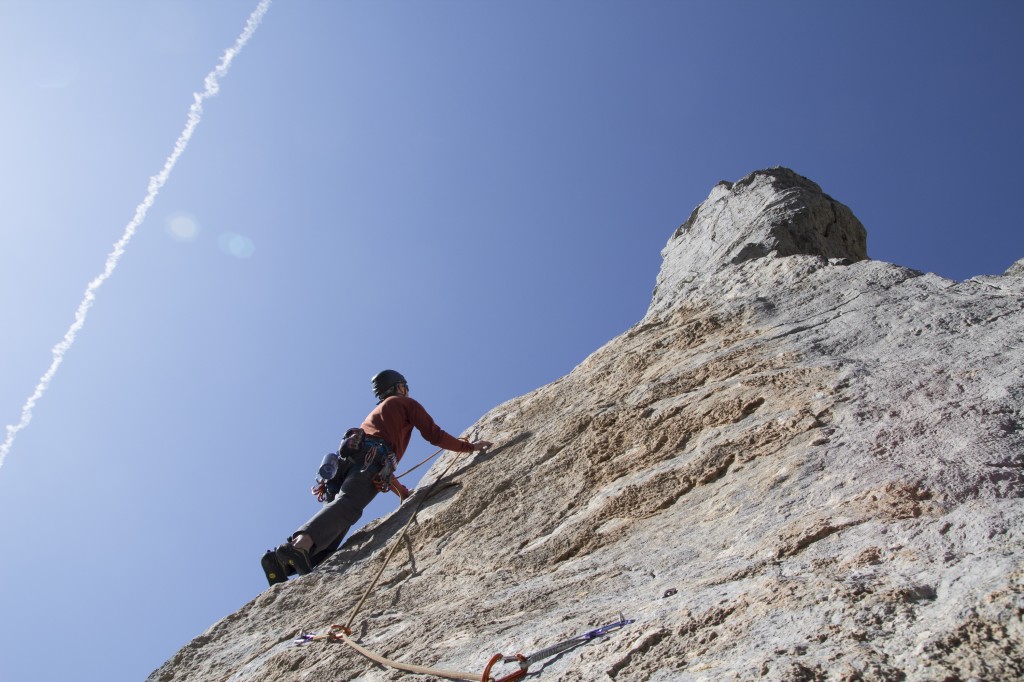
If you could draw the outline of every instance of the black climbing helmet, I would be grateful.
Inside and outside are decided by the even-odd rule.
[[[393,388],[399,384],[408,384],[403,375],[394,370],[387,369],[380,372],[371,379],[375,396],[380,400],[382,400],[390,395]]]

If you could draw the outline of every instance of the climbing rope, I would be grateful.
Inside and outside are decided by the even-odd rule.
[[[350,638],[351,632],[346,626],[333,625],[327,633],[316,635],[303,633],[294,641],[298,644],[316,641],[343,642],[367,658],[381,665],[416,674],[431,675],[448,679],[469,682],[513,682],[527,675],[530,666],[545,659],[554,657],[607,634],[612,631],[633,623],[635,620],[625,618],[620,614],[618,621],[608,624],[542,649],[528,656],[520,654],[508,657],[500,653],[493,655],[480,675],[470,672],[449,670],[404,663],[384,657],[356,643]],[[497,663],[518,663],[519,669],[499,678],[491,677],[492,670]]]
[[[419,511],[439,481],[443,479],[456,463],[462,459],[457,455],[427,489],[418,502],[397,540],[393,544],[378,571],[353,609],[344,625],[332,625],[326,634],[318,635],[301,634],[295,641],[299,644],[314,641],[339,641],[346,644],[362,655],[380,664],[408,672],[471,682],[478,682],[482,678],[474,673],[447,670],[407,664],[387,659],[356,643],[350,638],[352,625],[366,600],[378,583],[383,573],[398,547],[400,546]],[[440,449],[428,458],[404,473],[408,473],[444,450]]]
[[[468,453],[459,453],[460,455],[453,458],[441,474],[434,480],[420,499],[402,530],[396,542],[394,542],[381,567],[352,611],[343,629],[350,632],[352,624],[365,601],[376,585],[395,552],[402,542],[415,519],[420,509],[431,494],[434,488],[461,458],[461,454]],[[435,455],[443,451],[443,449],[438,451]]]
[[[401,478],[422,466],[445,450],[444,448],[440,448],[431,455],[426,458],[415,465],[403,473],[397,476],[397,478]]]
[[[404,663],[384,657],[356,643],[350,638],[351,632],[341,625],[332,625],[327,633],[320,635],[302,634],[294,641],[300,644],[315,641],[343,642],[366,658],[384,666],[416,674],[429,675],[454,680],[463,680],[467,682],[480,682],[480,675],[470,672],[449,670]]]
[[[518,654],[509,657],[499,653],[492,656],[481,674],[405,663],[386,658],[351,640],[351,627],[367,598],[376,587],[384,571],[409,530],[423,504],[429,499],[434,488],[462,457],[457,455],[432,483],[421,497],[397,539],[393,544],[378,571],[352,610],[345,624],[332,624],[326,633],[318,634],[301,633],[294,641],[298,644],[319,641],[342,642],[368,659],[384,666],[414,674],[429,675],[446,679],[468,682],[513,682],[527,676],[529,666],[541,660],[558,655],[633,622],[620,616],[620,620],[542,649],[529,656]],[[500,663],[510,663],[517,662],[520,668],[507,675],[497,678],[491,676],[494,666]],[[404,473],[403,476],[425,463],[444,450],[440,449],[432,455]]]

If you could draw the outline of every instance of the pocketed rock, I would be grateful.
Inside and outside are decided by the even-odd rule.
[[[567,376],[489,411],[467,432],[497,443],[493,451],[471,457],[445,453],[420,487],[438,482],[404,539],[399,540],[418,495],[392,514],[359,530],[318,572],[271,588],[191,642],[150,676],[150,682],[194,680],[398,680],[406,675],[379,667],[339,643],[291,644],[301,630],[323,630],[349,613],[395,543],[400,546],[354,628],[364,646],[404,662],[480,673],[494,652],[528,654],[623,616],[637,622],[531,668],[539,681],[801,680],[1011,680],[1024,678],[1024,385],[1021,340],[1024,336],[1024,292],[1018,263],[1005,274],[957,282],[867,258],[865,231],[850,211],[789,169],[769,169],[717,187],[669,241],[650,308],[636,326],[596,351]],[[516,669],[506,663],[494,677]]]

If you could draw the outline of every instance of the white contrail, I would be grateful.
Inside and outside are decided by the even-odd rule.
[[[161,171],[150,179],[146,196],[136,209],[134,217],[127,225],[121,238],[114,244],[113,251],[108,255],[103,272],[89,283],[75,314],[75,319],[60,342],[52,348],[52,363],[39,381],[34,391],[22,407],[20,422],[16,425],[7,425],[6,439],[0,447],[0,466],[2,466],[17,434],[31,422],[35,405],[45,392],[84,323],[88,312],[95,299],[96,291],[111,276],[126,248],[154,202],[157,195],[166,182],[173,168],[184,151],[201,119],[203,102],[219,92],[219,79],[226,75],[233,60],[240,52],[253,35],[271,4],[271,0],[261,0],[249,17],[244,29],[230,49],[226,50],[220,62],[204,79],[204,92],[194,94],[194,101],[189,110],[187,123],[175,144]]]

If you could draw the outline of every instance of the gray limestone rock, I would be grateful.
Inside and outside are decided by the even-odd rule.
[[[735,183],[722,181],[714,187],[710,195],[675,233],[662,252],[663,263],[651,304],[651,310],[673,305],[696,288],[709,276],[732,265],[767,256],[813,255],[851,261],[867,260],[866,230],[849,209],[824,193],[818,185],[788,169],[777,167],[752,173]]]
[[[446,452],[419,491],[396,512],[357,531],[330,561],[311,575],[274,587],[213,626],[151,675],[150,682],[194,680],[395,680],[403,678],[339,644],[290,642],[302,630],[322,631],[347,617],[393,547],[398,550],[355,622],[355,636],[365,646],[398,661],[480,673],[494,652],[527,654],[625,615],[636,622],[531,667],[532,679],[571,682],[753,679],[784,680],[1008,680],[1024,678],[1024,450],[1024,293],[1019,272],[958,282],[866,258],[864,230],[848,210],[792,171],[773,168],[718,187],[669,242],[651,307],[634,327],[599,349],[564,378],[490,410],[469,431],[497,443],[492,452],[465,457]],[[517,669],[502,663],[493,678]]]
[[[1024,258],[1022,258],[1009,267],[1003,275],[1007,276],[1024,277]]]

